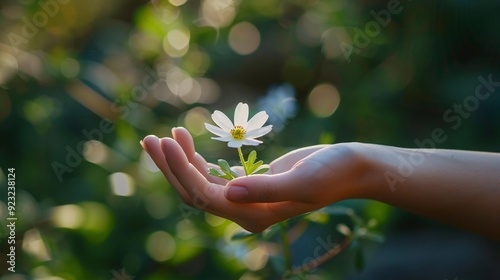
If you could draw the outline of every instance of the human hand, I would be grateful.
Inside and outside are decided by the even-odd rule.
[[[269,174],[240,177],[229,182],[223,179],[208,175],[208,168],[216,166],[207,163],[204,158],[195,151],[192,136],[183,128],[173,128],[172,133],[174,138],[165,138],[159,139],[155,136],[147,136],[143,142],[143,146],[171,184],[177,191],[185,203],[218,216],[232,220],[247,230],[253,232],[259,232],[276,223],[300,214],[317,209],[339,200],[353,197],[358,188],[360,167],[362,162],[355,152],[357,144],[346,144],[315,146],[307,147],[293,151],[277,159],[270,164]]]

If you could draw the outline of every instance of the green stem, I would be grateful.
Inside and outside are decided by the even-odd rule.
[[[283,248],[283,252],[285,260],[285,271],[292,271],[292,267],[291,254],[290,245],[287,236],[287,232],[288,222],[286,221],[282,221],[284,222],[280,222],[281,230],[281,240]]]
[[[239,148],[237,148],[241,163],[244,169],[246,177],[247,176],[249,175],[247,169],[244,158],[244,157],[240,146]]]

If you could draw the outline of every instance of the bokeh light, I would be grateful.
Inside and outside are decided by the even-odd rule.
[[[175,6],[179,6],[183,5],[188,1],[186,0],[169,0],[170,3]]]
[[[83,152],[84,158],[88,161],[97,164],[103,164],[108,158],[109,153],[109,149],[101,142],[96,140],[90,140],[85,142]]]
[[[184,30],[178,29],[172,29],[174,30],[170,30],[167,34],[167,39],[171,46],[176,49],[178,50],[182,50],[186,48],[187,47],[189,43],[190,35],[189,30],[185,29]]]
[[[190,221],[186,219],[183,219],[176,224],[176,236],[177,236],[181,239],[188,240],[196,236],[197,232],[193,222]]]
[[[190,30],[182,26],[180,26],[170,30],[165,37],[163,41],[163,46],[164,50],[169,56],[174,58],[184,56],[188,51],[189,47],[190,35]]]
[[[183,65],[186,70],[195,73],[200,74],[204,74],[207,70],[209,68],[210,62],[210,57],[205,51],[198,47],[194,46],[195,47],[190,47],[189,51],[184,58],[184,62]]]
[[[78,203],[83,209],[85,216],[84,222],[81,228],[82,232],[90,244],[98,244],[106,240],[110,232],[114,226],[114,219],[113,215],[107,205],[103,204],[99,202],[91,201],[86,201]]]
[[[349,59],[350,56],[354,50],[352,40],[347,31],[342,27],[331,27],[323,33],[321,37],[322,43],[322,49],[325,56],[330,59],[337,58]]]
[[[24,233],[23,244],[23,250],[35,257],[39,261],[43,262],[48,261],[52,259],[50,255],[47,247],[44,241],[41,236],[40,231],[35,228],[29,230]]]
[[[121,172],[112,173],[109,177],[111,189],[114,194],[120,196],[130,196],[134,194],[135,192],[135,187],[133,178],[129,175],[125,173]]]
[[[151,258],[158,262],[168,261],[176,252],[176,243],[173,237],[168,233],[164,231],[156,231],[149,235],[146,242],[145,247],[146,247],[146,251]]]
[[[25,103],[22,111],[26,119],[30,122],[40,131],[44,131],[48,129],[52,124],[51,119],[56,116],[60,111],[60,105],[57,100],[53,98],[48,96],[43,95],[36,98]]]
[[[315,46],[321,43],[322,30],[322,24],[319,18],[310,11],[302,16],[299,20],[297,28],[297,38],[303,43],[310,46]]]
[[[197,136],[206,133],[206,131],[204,123],[210,122],[210,112],[206,109],[202,107],[197,107],[192,109],[187,112],[184,118],[184,125],[192,134]]]
[[[237,53],[241,55],[247,55],[252,53],[256,51],[260,44],[261,37],[259,32],[257,28],[252,24],[248,22],[240,22],[232,27],[229,34],[229,44],[233,50]]]
[[[171,24],[177,21],[181,15],[181,10],[177,7],[183,4],[177,5],[184,0],[177,0],[170,2],[170,0],[168,5],[166,1],[156,0],[151,0],[150,2],[152,6],[151,10],[148,9],[143,15],[146,22],[150,22],[151,21],[155,23],[160,23],[155,21],[159,19],[161,23],[166,24]],[[154,18],[149,12],[152,12],[155,16]],[[149,28],[152,26],[143,26]]]
[[[76,59],[72,58],[65,58],[61,63],[61,72],[63,76],[69,79],[74,78],[79,74],[80,70],[80,64]]]
[[[159,169],[151,157],[146,151],[142,151],[141,154],[141,163],[144,168],[151,172],[158,172],[159,170]]]
[[[73,204],[69,205],[65,205],[54,207],[51,212],[51,217],[53,224],[57,227],[67,228],[72,229],[76,229],[82,227],[86,219],[84,210],[80,206]]]
[[[243,260],[246,267],[250,268],[249,269],[254,271],[262,269],[267,263],[268,259],[268,254],[267,250],[263,247],[257,247],[246,254]]]
[[[210,26],[216,28],[216,29],[224,27],[230,24],[234,19],[236,15],[236,2],[233,0],[207,0],[202,2],[200,10],[200,15],[202,24]]]
[[[199,85],[200,85],[201,89],[201,95],[198,101],[200,103],[207,104],[211,104],[217,101],[220,97],[221,93],[221,89],[217,82],[212,79],[206,78],[197,78],[196,80]]]
[[[17,72],[19,69],[18,63],[16,57],[6,52],[0,52],[0,85],[6,84]]]
[[[179,92],[179,96],[182,101],[187,104],[191,104],[196,103],[200,99],[202,94],[202,90],[200,85],[196,79],[187,79],[182,82],[180,86],[184,88],[184,90]]]
[[[67,280],[67,278],[65,279],[65,278],[53,275],[53,274],[48,267],[43,265],[39,265],[39,266],[34,267],[31,272],[35,279],[45,280]],[[21,278],[17,278],[17,274],[14,279],[16,280],[19,279],[26,279],[21,276],[19,277]],[[11,277],[6,278],[10,280]]]
[[[193,81],[192,77],[188,73],[177,67],[172,67],[166,74],[166,82],[168,87],[173,94],[180,97],[181,96],[189,95],[192,89],[193,85]]]
[[[335,112],[339,105],[340,101],[340,95],[336,87],[330,84],[323,83],[318,85],[313,88],[308,97],[308,103],[309,107],[314,114],[319,117],[327,117],[331,115]]]
[[[153,191],[145,197],[145,207],[149,215],[156,219],[160,220],[165,218],[173,212],[174,202],[171,196],[169,196],[163,192],[159,191]]]
[[[214,215],[213,215],[207,212],[205,214],[205,221],[210,225],[213,227],[216,227],[221,225],[228,220],[225,219]]]

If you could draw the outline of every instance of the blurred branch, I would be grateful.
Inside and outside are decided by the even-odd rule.
[[[344,250],[352,243],[353,239],[353,238],[349,236],[344,239],[341,243],[327,251],[327,252],[318,258],[313,259],[309,262],[305,263],[298,267],[293,269],[292,272],[295,274],[297,274],[309,271],[314,269],[318,267],[329,260],[337,255]]]

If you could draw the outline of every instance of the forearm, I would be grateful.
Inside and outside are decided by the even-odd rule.
[[[500,239],[500,154],[447,150],[406,149],[375,145],[365,145],[365,151],[371,167],[360,196],[381,201],[423,216],[438,220],[487,235],[495,239]]]

